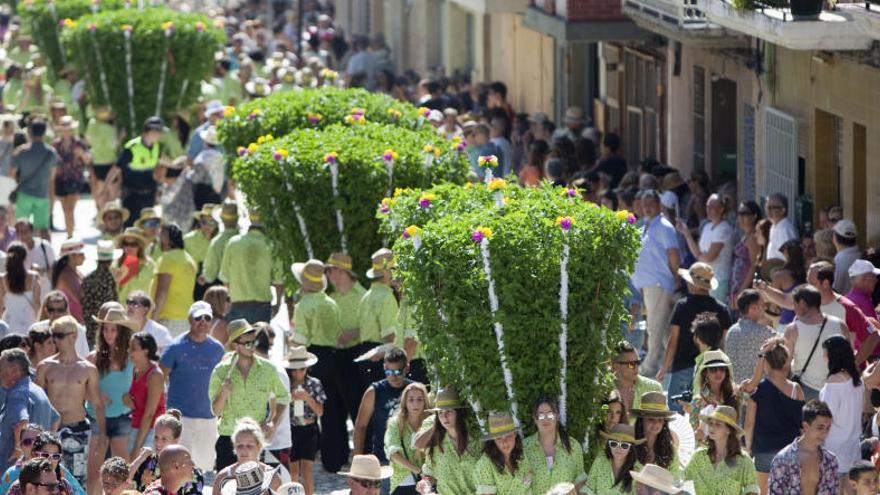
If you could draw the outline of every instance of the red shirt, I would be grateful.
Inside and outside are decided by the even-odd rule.
[[[149,378],[158,367],[156,363],[151,363],[147,370],[140,376],[132,381],[129,391],[134,407],[131,413],[131,426],[134,428],[139,428],[143,416],[144,416],[148,394],[148,384]],[[157,418],[163,414],[166,409],[165,404],[166,396],[163,388],[158,404],[150,426],[152,428]]]

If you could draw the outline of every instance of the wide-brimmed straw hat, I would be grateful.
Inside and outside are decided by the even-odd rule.
[[[226,199],[219,208],[214,209],[214,218],[219,222],[236,222],[239,218],[239,214],[238,203],[234,200],[230,199]]]
[[[62,243],[59,254],[59,257],[62,257],[74,254],[82,254],[85,246],[82,240],[76,237],[74,237],[66,240]]]
[[[127,208],[123,207],[120,200],[114,200],[106,203],[102,209],[99,215],[100,223],[103,223],[104,217],[109,213],[113,212],[117,212],[121,214],[123,222],[127,221],[130,217],[130,213]]]
[[[564,114],[563,120],[564,124],[569,125],[586,124],[587,120],[584,115],[583,107],[577,106],[572,106],[567,108]]]
[[[336,474],[358,479],[371,480],[380,480],[390,478],[394,469],[390,466],[381,466],[377,457],[373,455],[355,455],[352,461],[351,466],[349,471],[341,471]]]
[[[97,324],[112,324],[126,327],[133,331],[138,331],[140,329],[137,323],[129,318],[123,310],[113,308],[109,310],[103,319],[99,319],[96,315],[91,317]]]
[[[217,128],[213,125],[201,131],[200,131],[199,135],[205,143],[210,145],[215,146],[219,145],[220,143],[217,133]]]
[[[215,210],[218,208],[218,204],[207,203],[202,206],[202,209],[197,211],[193,212],[192,217],[197,220],[199,220],[203,217],[209,217],[213,222]]]
[[[356,279],[357,275],[353,270],[353,258],[347,254],[339,252],[332,253],[325,264],[325,269],[327,272],[331,268],[337,268],[346,271],[352,278]]]
[[[561,482],[552,486],[550,490],[543,495],[569,495],[575,493],[575,484],[568,482]]]
[[[676,414],[669,409],[665,393],[653,391],[642,394],[639,408],[632,408],[630,412],[635,416],[654,417],[660,417],[670,419]]]
[[[327,279],[325,275],[325,265],[321,260],[311,259],[304,263],[294,263],[291,267],[292,272],[298,283],[300,284],[303,291],[311,293],[324,291],[327,287]]]
[[[318,362],[318,358],[315,354],[308,352],[305,346],[298,346],[291,348],[286,358],[285,368],[290,370],[307,368],[314,365]]]
[[[718,281],[715,277],[714,270],[711,265],[703,262],[696,262],[688,269],[679,269],[678,274],[687,282],[697,287],[707,290],[715,290],[718,286]]]
[[[80,123],[70,115],[65,115],[60,118],[58,122],[55,126],[56,130],[68,130],[72,131],[78,129]]]
[[[508,412],[493,412],[489,414],[487,425],[487,433],[481,437],[481,441],[485,442],[512,434],[518,433],[520,430],[516,425],[513,416]]]
[[[722,350],[708,350],[703,355],[703,360],[697,372],[698,373],[702,372],[703,369],[717,367],[725,367],[730,369],[732,366],[730,359]]]
[[[143,230],[137,227],[129,227],[124,230],[122,234],[117,235],[115,239],[116,248],[122,248],[125,239],[132,239],[139,243],[141,248],[144,248],[146,245],[146,241]]]
[[[149,220],[159,220],[161,225],[161,218],[158,214],[156,208],[152,207],[147,207],[142,209],[141,209],[139,218],[134,222],[135,226],[142,229],[144,228],[143,223]]]
[[[261,495],[269,490],[274,477],[274,471],[265,472],[261,464],[255,461],[251,461],[240,464],[235,470],[234,476],[227,478],[221,482],[220,487],[221,495]]]
[[[667,470],[655,464],[646,464],[641,471],[630,470],[630,474],[634,481],[669,494],[677,494],[682,492],[682,488],[674,475]]]
[[[438,392],[434,401],[434,407],[426,411],[429,412],[437,412],[449,410],[463,409],[467,407],[461,400],[459,394],[454,389],[448,388],[441,388]]]
[[[260,78],[256,78],[245,83],[245,91],[250,95],[256,97],[263,97],[269,95],[271,91],[271,87],[265,79]]]
[[[701,415],[700,419],[705,421],[710,419],[724,423],[731,427],[736,431],[738,435],[745,435],[744,431],[737,422],[738,415],[736,409],[730,406],[720,405],[715,407],[713,411],[707,415]]]
[[[763,280],[769,283],[772,279],[774,272],[785,265],[785,261],[781,259],[777,258],[774,258],[762,261],[760,269],[760,275]]]
[[[390,279],[392,277],[391,270],[395,265],[393,254],[391,250],[386,248],[382,248],[375,252],[371,255],[372,266],[366,273],[367,278],[374,280],[386,278]]]
[[[639,445],[645,442],[645,439],[636,439],[635,432],[635,428],[633,425],[620,423],[613,426],[609,431],[602,430],[598,433],[604,438],[610,440],[615,440],[623,442],[627,442],[634,445]]]

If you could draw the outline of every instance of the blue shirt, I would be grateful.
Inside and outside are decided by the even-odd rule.
[[[5,390],[5,399],[0,408],[0,461],[0,472],[4,472],[15,463],[8,460],[14,446],[14,437],[11,433],[19,422],[24,421],[39,424],[44,430],[49,430],[53,422],[57,421],[60,417],[59,413],[52,407],[46,395],[41,388],[32,383],[29,376],[25,376],[10,388]]]
[[[654,218],[644,227],[642,235],[642,245],[632,278],[634,285],[640,289],[658,286],[670,292],[676,291],[675,275],[670,271],[667,250],[679,248],[676,231],[672,224],[662,214]]]
[[[207,336],[204,342],[195,342],[190,337],[188,332],[174,339],[161,356],[160,364],[170,370],[166,404],[166,408],[175,408],[181,411],[183,416],[191,418],[201,418],[205,419],[214,417],[211,408],[211,402],[208,395],[209,382],[213,369],[220,361],[225,353],[222,345],[211,336]]]
[[[200,134],[211,125],[211,121],[207,121],[199,126],[191,133],[190,138],[189,145],[187,149],[187,155],[190,160],[195,160],[196,156],[201,152],[204,147],[204,144]]]

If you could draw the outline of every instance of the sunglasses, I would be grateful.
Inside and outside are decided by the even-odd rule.
[[[46,307],[46,311],[47,313],[56,314],[63,313],[67,311],[67,307],[55,307],[48,306]]]
[[[354,480],[364,488],[369,489],[376,489],[381,488],[382,481],[378,480],[368,480],[353,478]]]
[[[727,367],[709,367],[711,368],[707,368],[707,372],[712,373],[722,373],[727,371]]]
[[[214,318],[210,315],[199,315],[201,316],[193,317],[194,321],[199,322],[209,322]]]
[[[34,483],[35,485],[46,488],[49,493],[57,493],[61,491],[64,486],[60,483]]]
[[[237,344],[242,346],[246,349],[252,349],[256,346],[255,340],[250,340],[245,342],[237,341],[236,342]]]
[[[551,412],[546,412],[548,413],[540,413],[536,416],[539,421],[543,421],[546,420],[551,421],[556,419],[556,417],[555,413]]]
[[[625,366],[630,369],[634,369],[640,365],[640,360],[633,360],[635,361],[617,362],[615,363],[618,364],[622,366]]]
[[[385,369],[384,372],[385,376],[401,376],[404,374],[404,370],[400,369]]]
[[[122,244],[123,247],[138,247],[139,245],[139,243],[132,241],[124,241]]]
[[[63,454],[59,453],[37,452],[36,455],[37,456],[41,458],[48,459],[52,461],[59,461],[62,459],[62,455]]]
[[[72,334],[74,332],[54,332],[51,334],[53,339],[58,340],[64,339],[67,336]]]
[[[158,219],[152,219],[150,220],[144,220],[142,223],[143,226],[147,228],[157,227],[159,226],[161,221]]]
[[[622,450],[629,450],[632,445],[630,442],[626,442],[614,440],[608,440],[608,446],[613,449],[618,448]]]
[[[22,438],[20,442],[22,446],[27,447],[31,446],[33,444],[37,437],[25,437],[27,438]]]
[[[146,307],[146,305],[143,301],[134,299],[129,299],[125,301],[127,305],[130,306],[137,308],[138,307]]]

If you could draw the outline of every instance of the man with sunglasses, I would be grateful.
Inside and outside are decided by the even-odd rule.
[[[105,430],[105,420],[104,403],[100,389],[100,377],[97,367],[76,353],[75,336],[78,332],[78,324],[72,316],[68,315],[55,320],[50,329],[59,353],[44,360],[37,365],[36,383],[45,389],[49,399],[60,414],[60,424],[59,435],[62,441],[65,464],[81,483],[85,481],[90,431],[94,431],[96,435],[102,435]],[[92,429],[86,415],[85,405],[86,399],[93,404],[97,428]]]
[[[257,330],[244,319],[231,321],[227,327],[229,337],[225,350],[230,351],[211,373],[208,393],[213,411],[220,419],[218,430],[219,434],[215,446],[216,460],[214,470],[218,471],[236,462],[236,458],[231,436],[239,419],[249,417],[260,422],[265,438],[271,439],[290,402],[290,392],[279,377],[275,365],[269,361],[256,355],[256,346]],[[275,405],[274,410],[269,409],[270,401],[274,397]]]
[[[347,477],[347,483],[350,490],[341,490],[335,493],[357,495],[374,495],[378,494],[382,484],[388,482],[393,470],[390,466],[381,466],[377,457],[373,455],[355,455],[352,461],[350,470],[347,472],[339,472],[338,474]]]
[[[384,439],[388,418],[399,405],[403,389],[413,381],[406,378],[409,369],[407,356],[404,350],[396,347],[386,353],[383,360],[385,378],[371,384],[362,397],[353,435],[353,445],[355,455],[369,453],[375,455],[383,466],[387,466],[389,462],[385,454]],[[382,482],[387,484],[388,480]]]
[[[627,413],[633,408],[639,409],[642,394],[646,392],[662,392],[662,385],[655,380],[639,375],[639,366],[641,362],[635,348],[628,342],[624,340],[619,342],[615,348],[616,355],[612,360],[612,370],[614,374],[615,388],[620,395]]]
[[[44,495],[55,494],[59,492],[60,486],[56,473],[51,464],[48,460],[41,458],[36,458],[28,461],[23,465],[19,479],[22,495]]]

